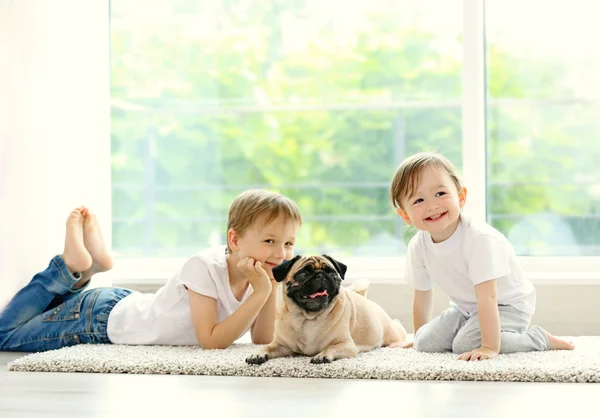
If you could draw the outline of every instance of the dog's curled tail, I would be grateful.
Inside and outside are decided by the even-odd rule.
[[[348,289],[365,297],[367,297],[367,293],[369,286],[370,285],[368,280],[366,279],[358,279],[348,286]]]

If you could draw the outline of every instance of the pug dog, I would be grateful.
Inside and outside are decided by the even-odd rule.
[[[274,279],[282,284],[282,300],[277,307],[273,342],[261,347],[258,352],[245,360],[249,364],[261,364],[271,359],[299,354],[312,356],[311,363],[318,364],[329,363],[337,359],[356,357],[358,353],[399,342],[404,342],[407,338],[406,330],[398,320],[392,320],[380,306],[366,297],[369,283],[365,280],[357,281],[348,287],[341,287],[347,269],[346,265],[327,255],[319,256],[297,256],[272,269]]]

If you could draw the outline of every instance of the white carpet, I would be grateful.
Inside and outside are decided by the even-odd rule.
[[[560,351],[521,353],[500,356],[492,360],[477,362],[465,362],[456,360],[456,355],[450,353],[440,354],[419,353],[413,350],[383,348],[360,354],[356,359],[346,359],[323,365],[312,365],[309,357],[282,358],[271,360],[260,366],[245,364],[245,358],[256,351],[257,347],[250,344],[235,344],[226,350],[203,350],[197,347],[92,345],[81,345],[48,352],[28,355],[9,363],[8,369],[12,371],[165,374],[323,378],[356,379],[521,381],[528,382],[600,382],[600,337],[576,337],[571,339],[578,347],[573,351]]]

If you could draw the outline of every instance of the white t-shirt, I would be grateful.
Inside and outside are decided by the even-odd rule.
[[[146,345],[199,345],[192,322],[188,292],[185,287],[200,294],[213,298],[217,301],[218,319],[220,323],[233,313],[248,297],[252,291],[250,286],[239,302],[235,297],[231,289],[226,259],[226,246],[219,246],[202,251],[191,257],[175,275],[161,288],[154,294],[145,294],[135,292],[127,296],[117,303],[108,316],[107,333],[111,342],[115,344]]]
[[[476,222],[461,213],[461,221],[454,234],[448,240],[435,244],[427,231],[419,231],[410,241],[407,252],[406,275],[407,282],[420,291],[431,290],[435,283],[450,297],[451,303],[465,315],[470,317],[477,309],[477,300],[474,286],[490,280],[497,279],[497,299],[499,305],[510,305],[523,312],[533,315],[535,310],[536,296],[534,287],[525,277],[523,271],[519,265],[513,248],[505,236],[488,224]]]

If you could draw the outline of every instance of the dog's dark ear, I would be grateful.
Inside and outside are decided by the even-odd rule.
[[[293,258],[289,260],[286,260],[272,269],[273,274],[274,278],[277,282],[282,282],[285,278],[293,266],[302,256],[298,255]]]
[[[344,264],[340,262],[325,254],[323,254],[323,257],[326,257],[333,265],[340,276],[342,280],[343,280],[345,276],[345,272],[347,271],[347,266]]]

